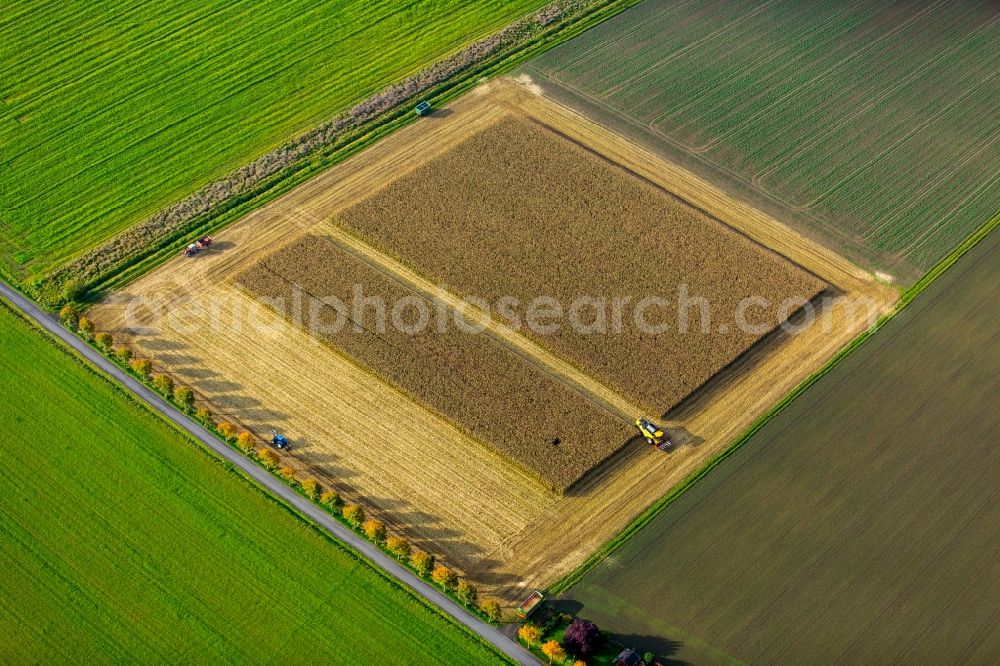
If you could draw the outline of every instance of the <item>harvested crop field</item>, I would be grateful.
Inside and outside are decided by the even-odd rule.
[[[545,588],[618,533],[630,520],[721,449],[782,396],[862,330],[868,320],[852,316],[845,306],[868,298],[879,313],[889,309],[898,295],[853,264],[672,164],[511,81],[501,78],[468,94],[440,114],[406,127],[220,232],[212,249],[191,259],[179,257],[102,301],[88,312],[97,325],[197,390],[216,412],[261,434],[277,426],[294,442],[288,463],[336,488],[482,586],[480,590],[516,604],[526,588]],[[788,336],[780,332],[761,341],[668,414],[667,427],[678,444],[669,454],[655,453],[636,439],[561,495],[555,494],[500,455],[417,403],[235,286],[233,277],[309,234],[321,235],[418,293],[439,295],[435,286],[335,224],[338,214],[514,112],[537,120],[685,200],[831,284],[828,319]],[[614,414],[633,419],[640,409],[519,334],[507,333],[497,324],[486,333]],[[258,325],[246,326],[254,310],[261,310]],[[230,323],[223,314],[244,315]]]
[[[821,280],[643,179],[523,116],[508,115],[336,216],[336,221],[366,242],[463,297],[494,305],[512,297],[510,313],[496,313],[505,323],[650,412],[663,415],[826,287]],[[530,325],[528,313],[541,296],[570,316]],[[694,304],[684,308],[689,320],[685,329],[679,315],[683,298],[705,300],[708,320]],[[760,299],[738,325],[740,303],[750,298]],[[649,302],[640,323],[636,303]],[[614,299],[624,303],[615,317]]]
[[[994,1],[888,0],[802,2],[798,0],[676,2],[672,0],[647,0],[531,61],[524,70],[549,94],[818,238],[850,257],[905,282],[916,278],[996,212],[1000,191],[1000,84],[1000,10]]]
[[[273,303],[291,304],[297,297],[312,305],[305,309],[316,317],[302,323],[324,341],[474,437],[486,443],[557,490],[563,490],[622,446],[632,437],[631,427],[482,333],[465,332],[450,322],[442,332],[432,322],[417,331],[413,313],[424,303],[429,314],[436,306],[320,235],[307,235],[234,278],[237,284],[255,296]],[[374,307],[340,309],[320,299],[335,299],[337,304],[353,303],[355,288],[363,290],[364,297],[388,304],[407,303],[403,331]]]
[[[1000,659],[1000,485],[1000,412],[996,409],[1000,385],[1000,230],[994,229],[900,313],[708,474],[566,593],[566,602],[604,628],[634,637],[641,646],[687,663],[732,663],[724,659],[703,659],[706,644],[745,663],[942,664],[996,664]]]

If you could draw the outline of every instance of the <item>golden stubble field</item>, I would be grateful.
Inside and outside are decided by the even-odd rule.
[[[191,259],[178,257],[95,306],[89,313],[97,325],[197,390],[214,411],[263,435],[273,426],[287,433],[293,442],[292,465],[335,486],[480,584],[485,591],[515,602],[526,588],[544,587],[571,570],[654,501],[724,447],[749,424],[865,328],[868,319],[851,316],[846,302],[866,297],[880,313],[890,310],[898,294],[839,256],[698,179],[532,91],[532,87],[501,79],[482,86],[441,113],[409,126],[348,161],[333,168],[218,234],[216,248]],[[554,494],[490,450],[234,287],[232,277],[307,234],[321,234],[412,286],[430,291],[435,286],[333,224],[333,217],[482,129],[511,114],[531,118],[653,184],[665,188],[755,242],[777,252],[824,281],[836,297],[825,306],[829,315],[797,335],[777,334],[764,339],[666,416],[677,445],[671,454],[655,453],[637,439],[562,495]],[[498,325],[491,333],[532,362],[624,420],[641,412],[631,401],[528,340]]]

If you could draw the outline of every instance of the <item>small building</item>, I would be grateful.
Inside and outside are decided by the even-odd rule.
[[[613,662],[615,666],[640,666],[643,662],[641,657],[634,649],[626,648],[619,653]]]

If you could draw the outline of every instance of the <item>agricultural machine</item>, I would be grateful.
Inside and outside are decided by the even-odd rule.
[[[666,435],[661,427],[657,425],[650,419],[643,416],[636,420],[635,424],[647,442],[661,452],[666,452],[670,447],[672,443]]]
[[[429,115],[433,111],[432,106],[429,101],[424,100],[417,104],[414,108],[415,113],[419,116],[425,116]]]
[[[213,240],[211,236],[206,235],[200,238],[186,247],[183,252],[184,256],[191,257],[197,254],[198,252],[209,248]]]
[[[271,443],[276,447],[281,450],[285,450],[289,447],[289,443],[287,437],[283,434],[271,429],[272,438]]]

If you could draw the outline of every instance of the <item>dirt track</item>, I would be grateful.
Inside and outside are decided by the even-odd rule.
[[[295,458],[384,513],[391,522],[496,593],[514,601],[526,587],[543,587],[572,569],[656,499],[726,445],[751,422],[862,330],[867,322],[851,320],[840,307],[848,298],[869,297],[879,311],[888,311],[897,294],[845,260],[693,176],[512,82],[497,80],[459,100],[448,112],[405,128],[347,162],[340,164],[219,234],[218,249],[192,259],[177,258],[91,310],[99,330],[108,330],[209,398],[216,410],[261,432],[277,424],[296,442]],[[511,110],[524,113],[670,191],[819,276],[838,290],[827,330],[816,323],[797,336],[770,337],[667,416],[680,444],[671,455],[652,453],[637,441],[559,498],[435,416],[417,406],[283,320],[259,314],[275,331],[267,336],[212,323],[209,305],[229,304],[228,311],[262,310],[227,282],[234,273],[331,219],[333,215],[426,159]],[[161,297],[172,316],[159,321],[143,308],[126,323],[124,297]]]

